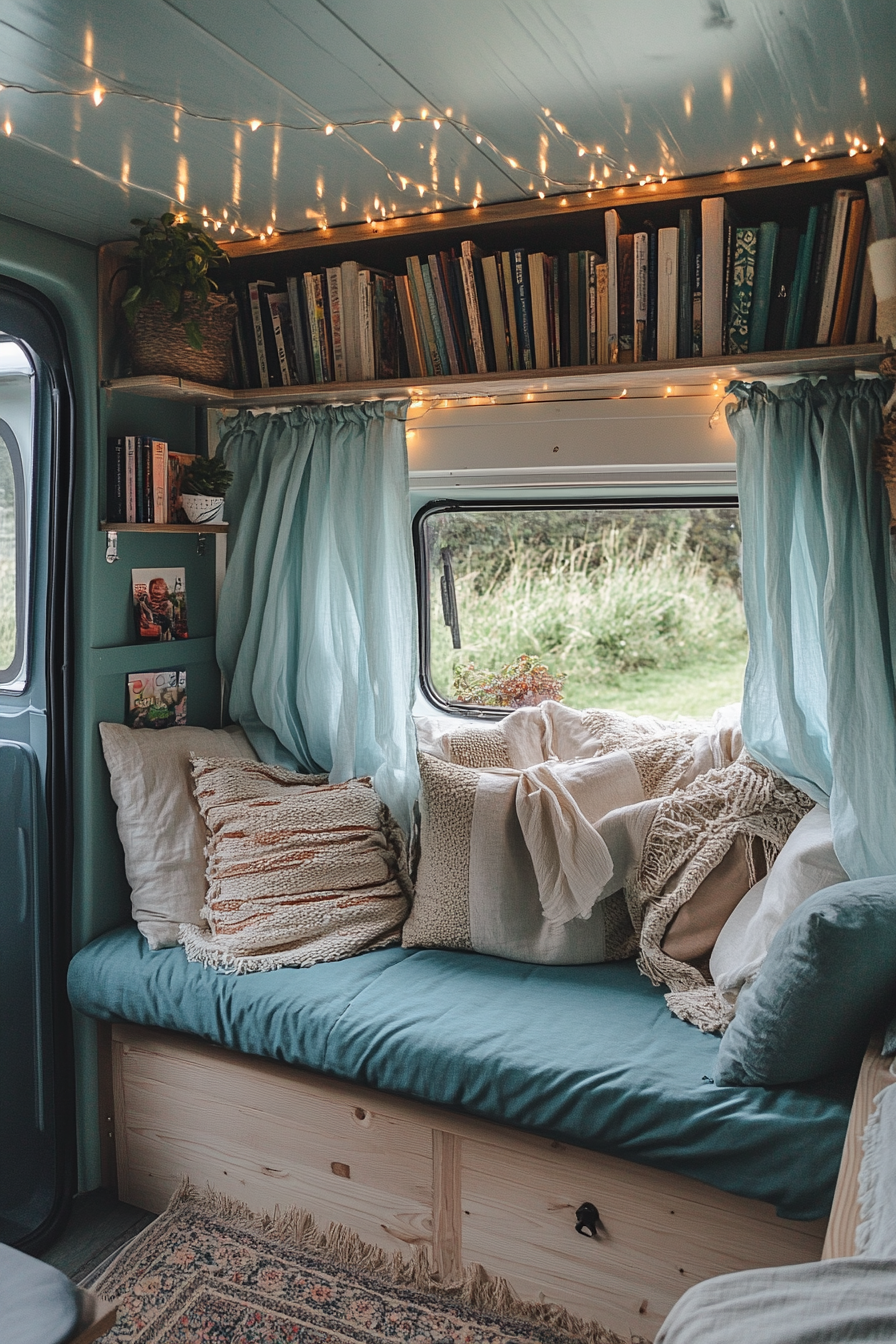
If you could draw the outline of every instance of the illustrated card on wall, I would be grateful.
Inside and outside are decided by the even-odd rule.
[[[136,637],[141,642],[163,642],[188,638],[187,612],[184,568],[156,568],[147,569],[132,569],[132,584]]]
[[[129,673],[127,679],[127,725],[132,728],[166,728],[176,726],[185,726],[187,722],[187,709],[186,668],[144,673]]]

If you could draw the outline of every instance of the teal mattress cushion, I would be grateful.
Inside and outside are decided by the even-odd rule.
[[[231,1049],[305,1066],[312,1069],[696,1178],[734,1193],[771,1202],[782,1216],[807,1219],[825,1215],[830,1209],[855,1081],[855,1069],[796,1088],[716,1087],[712,1081],[720,1041],[671,1016],[660,991],[639,974],[633,962],[571,967],[527,965],[472,953],[392,949],[310,968],[229,977],[187,960],[181,948],[151,952],[134,926],[105,935],[78,953],[69,970],[69,992],[74,1007],[88,1016],[189,1032]]]

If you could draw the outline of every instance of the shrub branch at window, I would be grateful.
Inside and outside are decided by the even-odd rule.
[[[548,700],[562,702],[563,675],[553,676],[546,666],[531,655],[523,654],[513,662],[507,664],[494,673],[476,669],[473,663],[456,666],[451,694],[452,699],[460,703],[514,709],[537,705]]]

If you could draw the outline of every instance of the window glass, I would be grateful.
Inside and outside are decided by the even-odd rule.
[[[419,538],[427,606],[423,627],[424,683],[431,698],[461,712],[463,706],[507,709],[558,698],[573,708],[604,707],[671,718],[678,714],[705,717],[721,705],[741,700],[747,641],[740,586],[740,533],[737,507],[727,506],[533,509],[477,508],[432,511],[421,518]]]
[[[0,672],[10,667],[14,660],[16,649],[16,511],[15,486],[12,459],[8,444],[0,431]]]

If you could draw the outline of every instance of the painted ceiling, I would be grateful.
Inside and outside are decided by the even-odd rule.
[[[172,207],[208,217],[221,239],[517,199],[646,178],[679,176],[868,147],[896,134],[896,6],[889,0],[440,0],[0,0],[0,212],[94,243],[131,234],[130,221]]]

